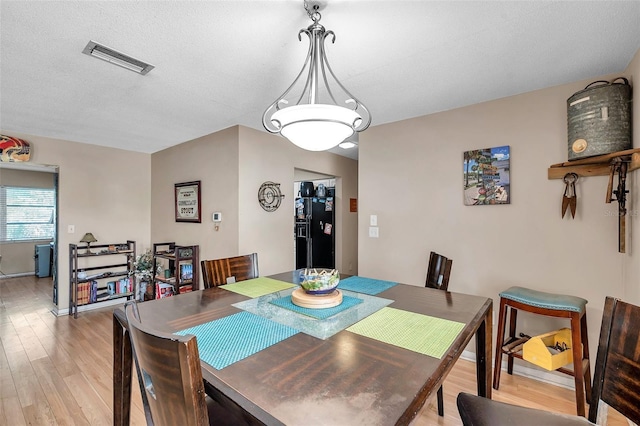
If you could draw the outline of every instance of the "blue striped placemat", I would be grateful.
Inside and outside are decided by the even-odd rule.
[[[248,312],[240,312],[235,314],[203,324],[176,332],[175,334],[182,335],[192,334],[196,336],[201,360],[219,370],[227,366],[250,356],[298,333],[296,329],[272,321]]]
[[[393,282],[369,278],[357,276],[352,276],[341,280],[338,286],[339,289],[349,290],[360,293],[375,295],[398,284]]]
[[[343,299],[341,304],[334,307],[318,309],[307,308],[298,306],[292,303],[291,296],[288,296],[269,301],[274,305],[318,319],[326,319],[363,302],[364,300],[354,297],[343,295]]]

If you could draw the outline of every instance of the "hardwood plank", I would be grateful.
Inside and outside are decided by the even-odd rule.
[[[85,375],[81,373],[77,374],[67,377],[64,380],[81,409],[83,414],[90,424],[95,426],[100,425],[109,425],[113,422],[112,410],[97,393]]]
[[[48,358],[44,358],[33,362],[33,366],[41,386],[58,425],[87,425],[89,424],[83,414],[81,409],[64,380],[59,374]]]
[[[27,425],[18,397],[15,396],[10,398],[2,398],[0,404],[2,412],[2,416],[0,416],[0,425],[1,424],[17,426]],[[4,419],[4,423],[1,422]]]

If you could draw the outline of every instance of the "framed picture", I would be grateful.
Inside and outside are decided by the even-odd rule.
[[[463,177],[464,205],[485,205],[510,204],[511,193],[510,188],[510,146],[501,146],[500,147],[486,148],[464,152],[463,169]]]
[[[175,184],[175,222],[184,222],[201,223],[201,194],[200,187],[201,181],[195,181],[189,182]]]

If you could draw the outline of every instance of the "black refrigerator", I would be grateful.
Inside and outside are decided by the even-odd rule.
[[[335,269],[335,199],[333,195],[333,188],[327,188],[327,197],[301,197],[296,199],[295,210],[296,269],[309,268],[322,268]]]

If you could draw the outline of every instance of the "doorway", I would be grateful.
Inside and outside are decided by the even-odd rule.
[[[0,262],[1,278],[12,278],[32,275],[40,280],[47,278],[47,285],[52,285],[52,303],[57,304],[58,284],[57,280],[58,202],[58,166],[17,163],[0,163],[0,208],[2,212],[0,220]]]
[[[338,230],[336,226],[336,204],[335,189],[336,177],[307,172],[305,173],[297,173],[298,180],[294,181],[294,264],[296,269],[311,268],[317,268],[336,269],[336,240],[335,235]]]

